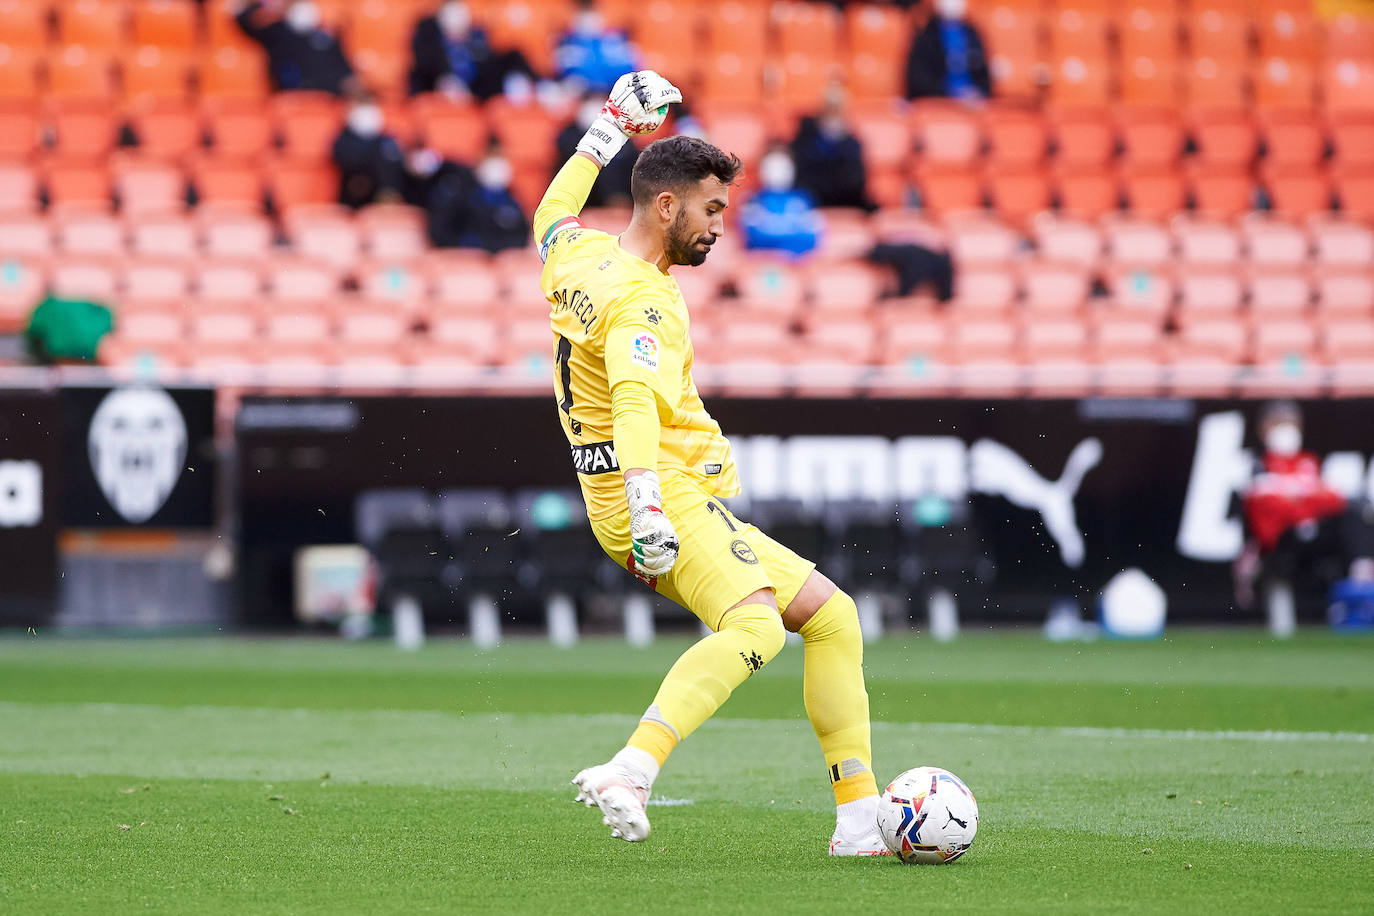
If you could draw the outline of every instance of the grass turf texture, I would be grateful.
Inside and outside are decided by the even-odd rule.
[[[447,912],[658,913],[857,912],[891,907],[952,912],[1368,912],[1374,892],[1374,641],[1312,633],[1283,644],[1242,632],[1180,634],[1164,642],[1049,645],[1024,635],[976,634],[944,647],[924,639],[888,640],[866,649],[879,778],[922,763],[947,767],[966,779],[979,798],[982,822],[973,850],[952,866],[932,869],[824,857],[834,811],[819,752],[800,707],[800,650],[791,646],[674,754],[655,791],[676,804],[650,807],[655,833],[642,845],[613,842],[595,814],[571,803],[570,775],[617,748],[685,641],[628,651],[620,642],[589,642],[565,653],[530,641],[482,654],[460,643],[436,643],[410,656],[384,645],[301,640],[91,640],[11,637],[0,647],[0,912]]]

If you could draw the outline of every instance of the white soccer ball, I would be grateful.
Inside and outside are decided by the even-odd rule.
[[[978,827],[978,807],[973,794],[959,777],[943,769],[924,766],[904,771],[886,787],[879,800],[878,826],[886,844],[893,854],[907,864],[940,864],[950,862],[962,855],[971,846]]]

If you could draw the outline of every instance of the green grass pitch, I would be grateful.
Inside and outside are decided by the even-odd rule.
[[[913,765],[942,765],[963,777],[980,800],[981,832],[967,856],[944,868],[826,858],[834,810],[820,754],[801,707],[801,651],[791,645],[676,752],[657,784],[650,840],[635,846],[612,840],[593,812],[572,803],[571,774],[617,750],[685,640],[663,640],[645,651],[592,639],[569,651],[521,640],[485,654],[459,642],[433,641],[420,653],[319,639],[94,640],[11,635],[0,640],[0,913],[877,913],[1374,913],[1374,640],[1310,633],[1280,644],[1251,631],[1183,632],[1161,642],[1051,645],[1025,633],[973,633],[947,646],[912,636],[869,645],[866,659],[879,781]]]

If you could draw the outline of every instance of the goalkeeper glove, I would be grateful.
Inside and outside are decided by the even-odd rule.
[[[668,104],[682,102],[682,93],[667,80],[652,70],[642,70],[622,75],[616,82],[603,108],[577,145],[577,150],[589,154],[604,167],[616,156],[629,136],[653,132],[663,123],[668,111]]]
[[[658,475],[651,470],[626,480],[625,487],[630,513],[630,529],[635,566],[648,575],[656,577],[667,573],[673,566],[679,551],[679,540],[674,528],[661,507],[662,501]]]

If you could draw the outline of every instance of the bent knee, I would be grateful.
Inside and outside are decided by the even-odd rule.
[[[740,604],[730,610],[725,617],[722,629],[732,629],[747,634],[761,660],[759,665],[765,664],[780,652],[785,642],[786,630],[775,606],[761,602],[749,604]]]
[[[857,607],[853,599],[845,591],[837,589],[798,631],[805,640],[822,639],[851,638],[861,642],[862,638]]]

